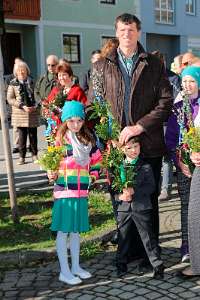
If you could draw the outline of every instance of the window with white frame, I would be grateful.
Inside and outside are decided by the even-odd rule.
[[[169,24],[174,24],[174,0],[155,0],[155,21],[156,23]]]
[[[115,5],[116,3],[116,1],[114,0],[100,0],[100,3],[109,4]]]
[[[195,15],[195,0],[186,0],[186,13],[188,14]]]
[[[81,62],[80,53],[80,35],[76,34],[63,34],[63,55],[66,60],[71,63],[79,63]]]

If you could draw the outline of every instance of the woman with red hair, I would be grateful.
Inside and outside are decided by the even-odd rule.
[[[58,63],[57,69],[58,83],[51,91],[46,100],[43,101],[43,107],[42,112],[47,121],[47,129],[45,135],[48,137],[52,136],[54,137],[56,133],[58,127],[61,123],[60,116],[61,116],[62,108],[64,105],[65,101],[69,101],[74,100],[78,101],[85,105],[87,102],[87,98],[84,92],[78,84],[74,84],[73,79],[73,72],[70,64],[66,62]]]
[[[74,100],[79,101],[85,105],[87,101],[87,98],[84,92],[78,84],[74,84],[73,81],[73,72],[71,67],[69,63],[63,62],[57,66],[58,85],[53,88],[50,93],[47,99],[49,103],[50,102],[62,91],[64,96],[66,96],[66,100]]]

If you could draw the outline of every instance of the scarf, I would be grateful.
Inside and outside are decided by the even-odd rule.
[[[33,93],[33,89],[31,88],[29,80],[28,79],[24,81],[18,80],[19,86],[19,93],[21,97],[21,102],[22,100],[23,104],[29,107],[34,106],[35,104],[34,96]]]
[[[82,144],[78,139],[75,133],[74,133],[70,131],[68,133],[69,138],[70,138],[73,150],[73,156],[77,164],[84,166],[88,164],[90,159],[90,152],[92,148],[91,142],[87,145]]]

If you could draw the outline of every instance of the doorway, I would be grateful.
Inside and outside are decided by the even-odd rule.
[[[4,66],[4,75],[11,74],[13,71],[14,59],[17,57],[21,57],[22,53],[21,48],[21,34],[19,33],[12,33],[8,32],[3,36],[2,41],[2,51]]]

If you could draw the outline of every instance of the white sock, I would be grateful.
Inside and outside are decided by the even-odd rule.
[[[68,233],[64,233],[64,232],[59,231],[57,232],[56,245],[57,253],[60,265],[61,271],[61,272],[66,278],[66,279],[70,280],[74,278],[74,276],[71,272],[69,268],[68,260],[67,245],[67,241]]]
[[[72,269],[71,267],[72,273],[86,272],[85,271],[85,270],[81,268],[79,264],[80,250],[80,237],[79,233],[70,233],[70,251],[71,255]]]

